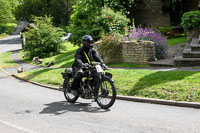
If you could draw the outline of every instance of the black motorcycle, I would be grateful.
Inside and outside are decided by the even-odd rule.
[[[106,70],[108,70],[108,68],[103,66],[98,62],[92,62],[92,65],[88,65],[88,66],[83,68],[84,72],[84,76],[81,81],[80,84],[80,88],[78,88],[78,93],[74,93],[73,89],[72,91],[71,88],[71,87],[73,80],[72,68],[68,68],[62,73],[64,80],[63,87],[64,95],[67,101],[73,103],[80,97],[86,99],[94,99],[101,108],[106,109],[110,108],[114,103],[116,98],[116,87],[114,82],[112,78],[112,74],[108,72],[103,72]]]

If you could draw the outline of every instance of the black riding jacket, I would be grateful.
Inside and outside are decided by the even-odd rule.
[[[81,68],[83,63],[87,63],[89,64],[88,60],[85,54],[86,52],[87,55],[91,63],[93,61],[103,63],[103,60],[99,57],[97,53],[93,48],[91,49],[88,48],[84,46],[81,47],[76,51],[75,56],[75,61],[72,66],[74,69],[74,67],[77,68]],[[85,53],[84,54],[84,50],[85,52]]]

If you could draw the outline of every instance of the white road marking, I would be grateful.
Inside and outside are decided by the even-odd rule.
[[[6,125],[17,129],[28,133],[37,133],[35,132],[30,130],[16,125],[9,122],[5,121],[1,119],[0,118],[0,123],[2,123]]]

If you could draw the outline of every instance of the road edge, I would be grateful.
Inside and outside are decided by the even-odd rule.
[[[155,104],[166,105],[182,107],[183,107],[200,108],[200,103],[192,102],[176,101],[170,100],[166,100],[150,98],[146,98],[131,96],[127,96],[117,95],[117,97],[116,98],[120,100],[131,101],[137,102],[150,103]],[[53,86],[46,85],[42,84],[32,81],[27,80],[19,77],[15,75],[11,74],[7,72],[1,68],[0,67],[0,71],[1,71],[10,76],[12,76],[12,77],[17,79],[20,80],[36,85],[50,89],[61,91],[62,91],[62,88]]]

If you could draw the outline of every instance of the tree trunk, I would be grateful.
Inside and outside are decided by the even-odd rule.
[[[134,12],[133,8],[130,8],[130,18],[131,26],[134,27],[135,27],[134,18]]]
[[[69,0],[67,0],[67,6],[66,4],[67,14],[67,18],[66,22],[67,26],[69,25],[70,17],[70,11],[69,7],[70,9],[69,4]]]
[[[104,0],[102,0],[102,7],[104,7]]]

